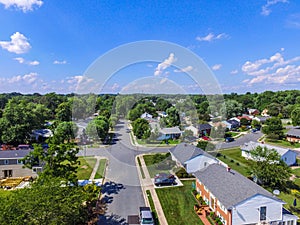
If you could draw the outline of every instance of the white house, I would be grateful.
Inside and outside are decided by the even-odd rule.
[[[266,144],[262,144],[257,142],[251,142],[253,141],[246,143],[245,144],[241,146],[241,155],[247,159],[252,159],[251,154],[250,152],[255,149],[259,146],[263,148],[266,147],[266,148],[275,150],[280,156],[283,161],[289,166],[293,165],[296,163],[296,159],[297,153],[289,149],[279,147]]]
[[[184,129],[185,131],[188,130],[189,130],[193,132],[193,136],[196,137],[198,137],[199,136],[198,131],[198,130],[195,126],[191,125],[189,126]]]
[[[177,165],[180,166],[184,167],[186,169],[187,173],[192,173],[202,169],[207,166],[214,163],[218,163],[218,160],[216,159],[212,156],[201,149],[192,145],[189,145],[185,143],[181,143],[175,147],[170,149],[172,160],[176,161]]]
[[[196,180],[196,189],[208,206],[221,220],[224,225],[248,225],[252,224],[258,225],[267,224],[296,225],[298,217],[283,208],[284,202],[276,197],[266,190],[247,178],[235,171],[218,164],[212,164],[194,173]]]
[[[150,114],[146,112],[142,114],[141,117],[141,118],[146,119],[152,119],[153,116]]]

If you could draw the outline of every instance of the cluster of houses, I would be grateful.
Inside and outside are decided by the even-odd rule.
[[[15,177],[24,177],[29,176],[34,178],[38,176],[38,175],[42,170],[42,165],[35,166],[31,169],[25,168],[22,159],[32,151],[32,146],[25,144],[21,144],[16,147],[12,147],[7,145],[1,145],[0,154],[0,178]],[[44,141],[53,135],[52,131],[49,129],[40,129],[38,130],[34,130],[31,135],[33,140],[40,141]]]
[[[187,172],[193,174],[196,178],[196,189],[211,211],[215,213],[221,220],[224,225],[261,224],[292,225],[296,225],[298,217],[286,210],[283,206],[285,203],[274,195],[263,188],[251,180],[231,169],[225,164],[201,149],[185,143],[181,143],[170,150],[171,155],[176,164],[185,168]],[[274,148],[273,145],[271,149],[273,149],[278,152],[283,160],[289,165],[296,164],[296,154],[290,150],[279,148]],[[249,152],[257,146],[261,144],[250,142],[241,147],[243,156],[249,158]],[[262,144],[262,147],[271,147],[267,145]]]

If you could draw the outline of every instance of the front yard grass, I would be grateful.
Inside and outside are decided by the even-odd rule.
[[[175,163],[171,158],[170,153],[155,153],[157,154],[144,155],[143,157],[148,170],[151,178],[155,177],[156,174],[161,173],[169,173],[175,165]]]
[[[93,169],[96,163],[96,158],[92,157],[79,157],[78,159],[80,163],[77,170],[77,177],[80,181],[81,180],[89,179]]]
[[[268,144],[277,146],[287,148],[292,148],[290,149],[296,148],[300,148],[300,143],[293,143],[289,142],[286,140],[271,140],[266,138],[265,141]]]
[[[106,166],[106,161],[108,160],[104,159],[100,159],[100,161],[99,165],[97,169],[97,171],[95,175],[94,179],[99,179],[104,177],[105,170]]]
[[[199,217],[198,217],[194,211],[194,206],[197,202],[191,192],[192,190],[192,182],[196,181],[181,181],[185,186],[178,187],[166,188],[156,189],[156,191],[163,209],[165,215],[167,220],[168,224],[176,225],[189,224],[203,224]]]

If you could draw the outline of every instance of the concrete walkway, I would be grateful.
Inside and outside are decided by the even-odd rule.
[[[142,189],[143,195],[145,200],[146,206],[150,206],[146,192],[146,190],[149,190],[151,194],[155,207],[155,208],[159,221],[161,225],[168,225],[167,221],[165,216],[161,205],[159,199],[157,195],[149,173],[142,155],[138,156],[137,156],[140,160],[142,169],[145,176],[145,178],[142,177],[142,173],[140,169],[141,169],[136,158],[136,163],[138,170],[138,172]]]
[[[100,164],[100,159],[104,159],[104,157],[96,156],[94,156],[96,159],[97,160],[92,172],[90,176],[90,179],[88,180],[94,180],[94,178],[97,172],[98,168]]]

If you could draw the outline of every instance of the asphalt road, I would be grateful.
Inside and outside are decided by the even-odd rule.
[[[137,147],[132,145],[130,141],[130,134],[126,132],[127,126],[126,121],[122,121],[115,127],[116,141],[111,146],[96,149],[94,148],[88,148],[85,150],[80,151],[79,155],[84,156],[104,156],[108,158],[108,165],[106,173],[105,183],[102,189],[102,193],[104,194],[104,199],[107,203],[108,209],[107,207],[106,215],[100,217],[99,224],[104,225],[109,224],[119,225],[127,224],[127,215],[137,215],[139,211],[139,206],[145,206],[145,204],[141,189],[136,166],[135,161],[135,156],[143,153],[156,152],[167,152],[168,148],[161,148],[157,149]]]
[[[242,145],[247,142],[254,141],[252,142],[257,142],[258,139],[264,135],[260,132],[262,131],[258,131],[254,133],[249,133],[231,142],[224,142],[220,144],[219,148],[222,149],[237,147],[241,146]]]

